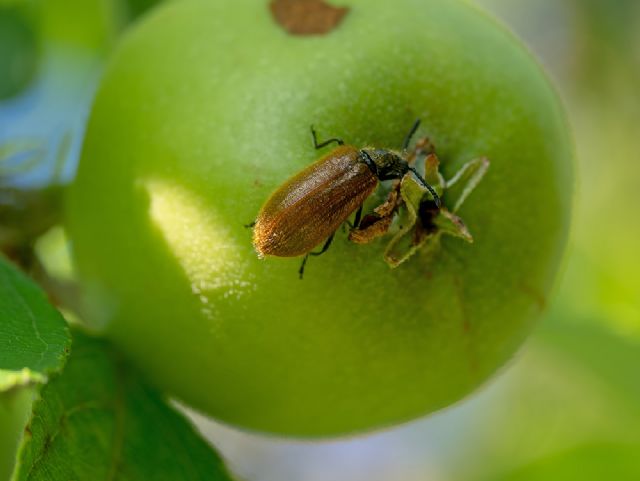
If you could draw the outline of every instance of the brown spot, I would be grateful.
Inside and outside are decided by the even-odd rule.
[[[474,348],[474,344],[471,320],[467,311],[467,307],[465,303],[464,294],[464,288],[462,280],[458,275],[453,275],[453,285],[459,306],[462,319],[462,330],[465,336],[466,342],[466,348],[468,355],[469,371],[472,377],[476,378],[479,369],[479,365],[476,352]]]
[[[532,298],[535,303],[541,311],[546,309],[546,300],[544,295],[539,291],[535,288],[524,282],[521,282],[518,287],[523,293]]]
[[[328,4],[321,0],[272,0],[270,3],[270,10],[276,22],[289,33],[293,35],[319,35],[328,33],[338,26],[349,9],[346,7],[335,7]]]
[[[25,436],[30,437],[32,437],[32,432],[30,426],[31,425],[26,425],[24,429]]]

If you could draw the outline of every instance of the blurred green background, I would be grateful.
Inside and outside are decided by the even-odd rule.
[[[640,2],[633,0],[475,0],[518,34],[546,67],[563,97],[575,136],[579,174],[570,247],[555,299],[525,348],[499,375],[473,397],[429,418],[374,435],[323,443],[302,443],[248,435],[189,413],[242,479],[260,481],[416,481],[640,480],[640,215],[636,211],[640,204]],[[59,199],[60,190],[72,179],[93,94],[107,55],[126,27],[157,2],[149,0],[0,0],[0,246],[46,285],[51,276],[65,279],[64,262],[60,261]]]

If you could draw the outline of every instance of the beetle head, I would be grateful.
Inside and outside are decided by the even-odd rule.
[[[441,206],[440,198],[434,188],[426,182],[420,174],[413,167],[409,166],[408,161],[395,152],[383,149],[376,149],[374,150],[360,150],[360,156],[361,160],[366,163],[373,173],[381,181],[395,179],[400,179],[410,171],[413,172],[417,180],[430,192],[436,207],[439,209]]]
[[[409,168],[407,161],[397,154],[391,151],[383,149],[377,149],[373,150],[362,151],[365,156],[368,156],[375,166],[375,174],[381,181],[393,179],[400,179],[408,172]]]

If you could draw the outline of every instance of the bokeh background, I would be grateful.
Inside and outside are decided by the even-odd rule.
[[[248,481],[567,481],[640,480],[640,2],[636,0],[475,0],[519,35],[545,66],[564,100],[575,136],[578,177],[571,239],[564,268],[553,301],[529,342],[505,369],[473,396],[438,414],[377,434],[322,443],[299,442],[248,435],[189,413],[206,436],[219,449],[237,475]],[[0,0],[0,248],[22,263],[63,303],[73,288],[59,288],[71,279],[65,257],[65,241],[60,222],[60,193],[73,177],[92,98],[105,61],[123,31],[158,2],[153,0]]]

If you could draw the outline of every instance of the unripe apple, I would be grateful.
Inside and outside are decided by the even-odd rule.
[[[266,2],[254,0],[173,2],[158,9],[125,36],[106,71],[92,111],[77,178],[69,196],[68,217],[75,258],[87,297],[87,320],[104,329],[162,388],[219,420],[248,429],[297,436],[329,436],[374,429],[413,419],[454,403],[474,390],[514,355],[546,303],[566,241],[572,185],[572,148],[557,96],[534,59],[507,30],[466,2],[447,0],[343,0],[347,13],[323,34],[292,34],[275,19]],[[416,138],[428,137],[435,145],[444,178],[451,178],[467,161],[486,156],[491,166],[458,213],[476,242],[472,244],[445,236],[436,252],[420,251],[393,270],[382,258],[389,240],[384,236],[365,246],[350,242],[340,229],[329,252],[309,260],[303,281],[297,277],[300,258],[257,258],[249,225],[273,190],[331,149],[314,150],[309,128],[313,123],[320,138],[340,137],[353,146],[397,149],[417,118],[423,121]],[[372,198],[364,204],[366,213],[376,206]]]

